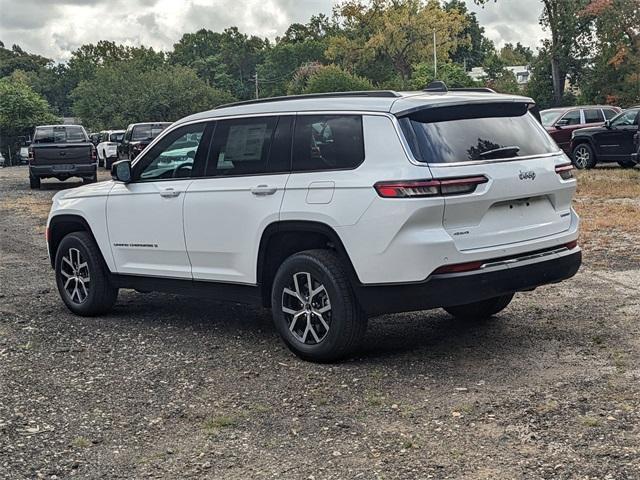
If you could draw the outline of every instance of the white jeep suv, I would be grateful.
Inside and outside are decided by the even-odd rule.
[[[569,160],[535,119],[532,99],[480,91],[447,91],[443,86],[411,93],[381,91],[312,95],[243,102],[187,117],[171,125],[132,162],[125,160],[113,164],[113,180],[59,192],[54,199],[47,227],[48,248],[61,298],[72,312],[86,316],[106,313],[114,304],[119,288],[178,292],[271,307],[276,328],[289,348],[303,359],[333,361],[351,353],[364,336],[368,316],[442,307],[454,316],[481,318],[496,314],[507,306],[516,293],[573,277],[582,262],[577,240],[579,219],[570,205],[576,186]]]

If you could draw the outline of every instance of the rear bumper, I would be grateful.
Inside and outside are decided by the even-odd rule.
[[[97,165],[95,162],[90,164],[76,164],[54,165],[30,165],[29,169],[31,176],[40,177],[40,178],[45,177],[87,177],[94,175],[96,173]]]
[[[356,287],[356,294],[364,310],[370,315],[416,311],[472,303],[495,297],[520,291],[527,291],[546,284],[556,283],[568,279],[576,274],[581,264],[582,255],[580,247],[569,250],[556,252],[540,257],[511,262],[497,262],[479,271],[455,274],[433,275],[423,282],[418,283],[371,286],[360,285]]]

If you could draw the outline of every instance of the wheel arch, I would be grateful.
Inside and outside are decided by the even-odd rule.
[[[257,259],[257,281],[260,286],[263,300],[263,305],[269,308],[271,300],[271,287],[276,271],[285,259],[294,254],[302,251],[319,248],[334,250],[345,264],[349,278],[353,285],[359,283],[355,269],[340,237],[332,227],[324,223],[315,221],[279,221],[271,224],[264,230],[260,241]]]
[[[51,266],[55,268],[55,258],[58,247],[62,239],[68,234],[79,231],[85,231],[90,235],[100,250],[99,244],[96,239],[90,226],[86,219],[80,215],[74,214],[61,214],[56,215],[51,218],[47,227],[47,232],[46,236]],[[104,262],[105,257],[103,252],[101,252]]]

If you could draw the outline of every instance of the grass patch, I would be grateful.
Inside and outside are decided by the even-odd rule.
[[[584,426],[591,428],[595,428],[599,426],[600,426],[601,422],[599,418],[586,415],[588,416],[582,416],[580,420],[580,423]]]
[[[77,437],[72,440],[71,445],[76,448],[82,449],[87,448],[91,445],[90,441],[84,437],[79,436],[81,437]]]
[[[212,417],[206,420],[203,425],[203,428],[207,434],[216,434],[219,430],[232,427],[238,424],[239,419],[238,417],[221,415],[221,416]]]

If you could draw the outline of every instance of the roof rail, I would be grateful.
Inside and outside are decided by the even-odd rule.
[[[454,91],[460,91],[475,92],[496,93],[498,93],[496,91],[490,88],[486,87],[464,87],[462,88],[453,88],[449,90]]]
[[[369,91],[360,91],[338,92],[319,93],[295,95],[272,97],[260,99],[248,100],[230,103],[217,106],[215,109],[225,108],[235,106],[239,106],[283,101],[322,98],[360,97],[394,98],[400,97],[400,94],[391,90],[371,90]]]

